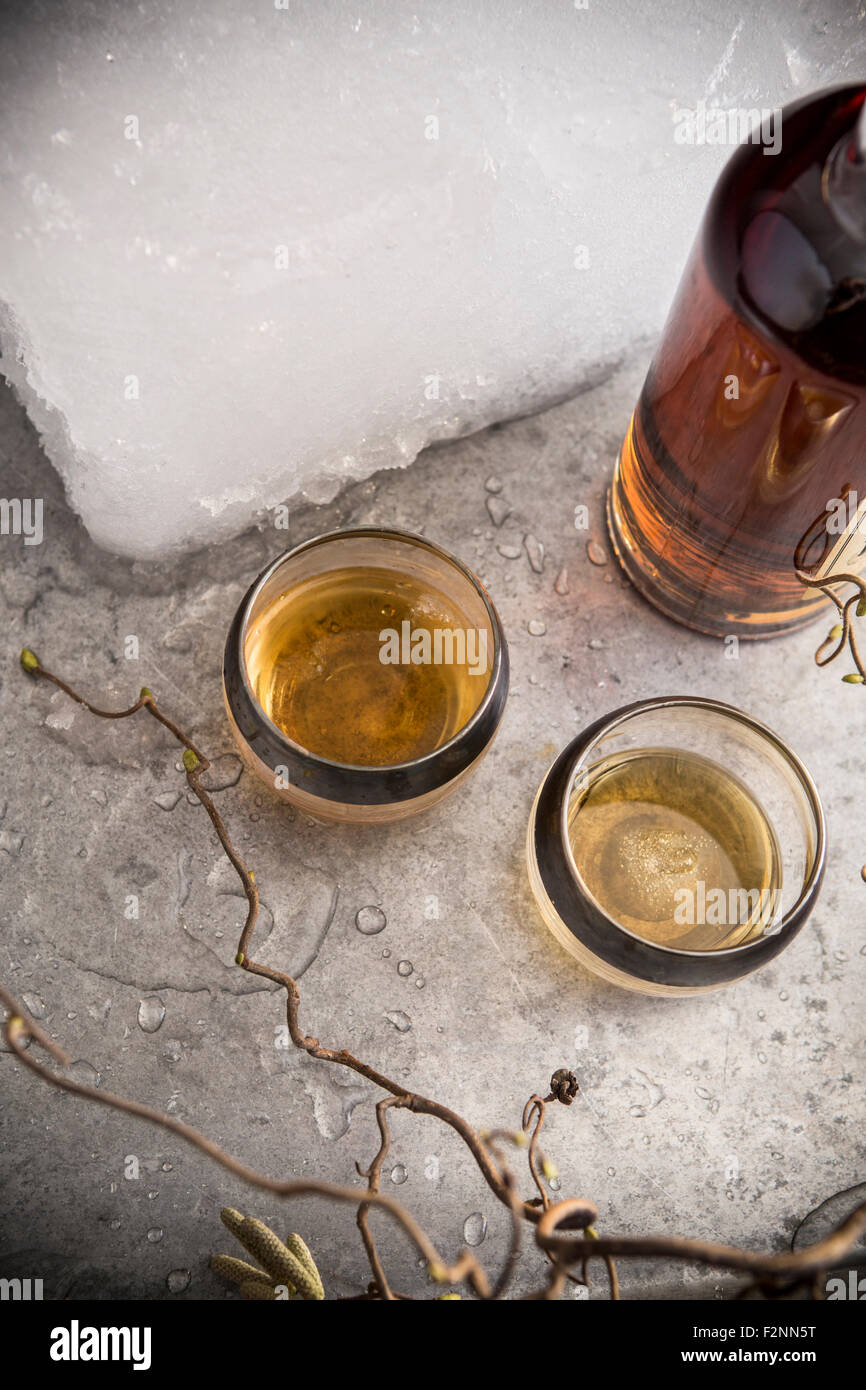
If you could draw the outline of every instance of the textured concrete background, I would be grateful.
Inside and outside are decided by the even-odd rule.
[[[800,1220],[825,1200],[865,1179],[863,1005],[866,969],[864,937],[863,693],[812,665],[816,629],[724,659],[723,645],[670,624],[642,601],[612,565],[590,565],[573,507],[589,506],[592,536],[604,544],[602,493],[646,364],[640,356],[561,407],[431,452],[406,473],[377,475],[328,507],[295,512],[290,531],[253,532],[169,568],[122,563],[95,549],[70,511],[25,419],[7,392],[0,399],[2,494],[46,498],[45,543],[2,538],[3,613],[0,975],[75,1057],[77,1074],[188,1120],[243,1160],[276,1176],[308,1174],[348,1182],[377,1149],[372,1087],[280,1047],[281,1001],[232,966],[244,905],[202,809],[187,799],[175,745],[148,719],[108,726],[20,673],[16,654],[28,643],[49,666],[104,703],[128,703],[144,682],[216,760],[217,803],[259,883],[264,905],[256,955],[301,976],[303,1027],[462,1111],[476,1126],[516,1125],[524,1102],[562,1064],[577,1070],[583,1092],[573,1107],[550,1112],[545,1146],[561,1170],[561,1191],[597,1201],[602,1231],[671,1232],[784,1249]],[[549,937],[529,896],[522,849],[530,803],[551,757],[579,727],[633,698],[673,692],[719,696],[771,722],[813,770],[827,806],[831,849],[822,902],[798,940],[777,962],[738,986],[698,1000],[655,1000],[617,991],[584,974]],[[470,563],[489,586],[510,638],[514,682],[500,737],[475,776],[434,814],[386,829],[321,827],[279,805],[239,767],[220,706],[219,665],[227,624],[249,580],[279,549],[331,527],[361,522],[421,528]],[[247,1188],[166,1133],[43,1087],[7,1054],[0,1056],[1,1274],[45,1278],[46,1296],[232,1298],[206,1267],[209,1254],[233,1247],[217,1216],[225,1203],[307,1236],[332,1298],[359,1292],[370,1278],[351,1212],[309,1199],[289,1205]],[[432,1120],[396,1114],[384,1185],[414,1210],[449,1255],[488,1226],[478,1252],[495,1270],[508,1225],[457,1141]],[[692,1269],[621,1262],[625,1296],[715,1297],[728,1282]],[[412,1250],[385,1222],[376,1223],[382,1252],[396,1288],[432,1295]],[[381,935],[363,936],[353,924],[359,907],[374,904],[388,917]],[[543,1261],[530,1253],[518,1291],[538,1283]],[[139,638],[139,660],[123,655],[129,635]],[[130,894],[140,901],[138,921],[124,916]]]

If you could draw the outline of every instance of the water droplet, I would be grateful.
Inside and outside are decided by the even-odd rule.
[[[612,1177],[616,1175],[616,1169],[613,1167],[608,1167],[607,1171],[608,1175]]]
[[[527,554],[532,572],[543,573],[545,551],[543,543],[530,531],[524,537],[523,544]]]
[[[408,1171],[404,1165],[397,1163],[391,1170],[390,1177],[392,1182],[396,1185],[402,1185],[407,1181],[408,1175]]]
[[[414,967],[410,961],[406,959],[404,959],[398,962],[397,970],[398,974],[404,978],[410,976],[413,972]]]
[[[557,1192],[561,1190],[561,1179],[557,1177],[551,1177],[548,1181],[548,1186],[551,1191]]]
[[[500,527],[510,514],[512,509],[510,504],[503,498],[497,495],[488,495],[486,499],[486,506],[491,519],[496,527]]]
[[[486,1237],[488,1224],[486,1219],[481,1212],[473,1212],[464,1220],[463,1231],[464,1240],[467,1245],[475,1247],[481,1245]]]
[[[360,908],[356,914],[355,921],[357,930],[365,935],[377,935],[387,926],[387,919],[383,911],[378,906],[368,905]]]
[[[587,541],[586,550],[587,556],[591,563],[596,566],[605,566],[608,562],[608,557],[604,548],[600,542],[594,539]]]
[[[415,979],[414,984],[417,989],[422,989],[425,987],[426,983],[425,979],[420,976]]]
[[[555,592],[559,595],[563,596],[569,593],[567,569],[564,566],[559,572],[556,578],[554,585]]]
[[[587,642],[587,647],[592,650],[602,650],[605,644],[601,638],[592,638]]]
[[[82,1059],[73,1062],[68,1069],[69,1075],[79,1084],[95,1088],[99,1087],[101,1080],[100,1074],[90,1063]]]
[[[412,1021],[406,1013],[398,1010],[385,1013],[385,1018],[393,1025],[398,1032],[404,1033],[409,1031],[412,1027]]]
[[[486,490],[492,494],[497,494],[501,492],[503,487],[502,481],[495,475],[491,475],[486,481],[484,485]]]
[[[504,558],[511,560],[515,560],[520,558],[521,552],[520,547],[503,543],[497,546],[498,553]]]
[[[183,1292],[189,1287],[191,1280],[191,1275],[189,1270],[182,1270],[178,1269],[170,1272],[167,1277],[166,1282],[167,1287],[171,1293],[176,1294]]]
[[[158,795],[153,798],[156,805],[161,809],[167,812],[173,811],[181,799],[182,793],[179,791],[170,791]]]
[[[382,958],[386,959],[390,958],[391,954],[391,950],[386,948],[382,952]]]
[[[115,1230],[119,1229],[121,1226],[121,1220],[118,1218],[113,1218],[109,1223],[110,1229]]]
[[[161,1166],[161,1170],[167,1173],[172,1171],[173,1165],[169,1162],[165,1161]]]
[[[36,1019],[45,1019],[47,1012],[46,1006],[40,996],[34,993],[29,993],[25,992],[22,996],[22,1000],[32,1017]]]
[[[778,996],[781,1001],[787,1001],[789,998],[789,994],[786,990],[781,990]]]
[[[213,760],[206,776],[207,780],[206,786],[209,792],[217,792],[229,789],[239,782],[243,772],[243,764],[239,756],[234,753],[225,753],[218,756]]]
[[[159,997],[153,996],[140,1001],[138,1012],[138,1025],[145,1033],[155,1033],[161,1026],[166,1015],[166,1009]]]
[[[17,857],[20,853],[24,840],[24,834],[16,831],[8,830],[0,831],[0,850],[6,853],[11,857]]]
[[[163,1238],[164,1232],[162,1228],[155,1227],[147,1230],[147,1240],[151,1243],[159,1243]]]
[[[542,619],[534,618],[527,623],[527,629],[531,636],[540,636],[546,634],[546,624]]]

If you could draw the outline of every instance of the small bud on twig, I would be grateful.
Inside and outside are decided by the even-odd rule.
[[[551,1092],[554,1098],[565,1105],[570,1105],[578,1094],[579,1088],[578,1082],[573,1072],[565,1068],[561,1068],[553,1073],[550,1083]]]
[[[186,747],[182,755],[182,762],[185,769],[188,773],[193,772],[199,765],[199,759],[192,749]]]
[[[31,674],[37,671],[39,667],[39,660],[31,649],[24,647],[20,654],[20,661],[23,669],[27,672]]]
[[[849,673],[842,677],[842,681],[846,683],[855,683],[857,684],[864,683],[864,677],[858,673]]]

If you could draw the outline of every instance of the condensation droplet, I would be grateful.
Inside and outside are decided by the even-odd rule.
[[[473,1212],[464,1220],[463,1233],[465,1243],[470,1246],[476,1247],[482,1244],[486,1236],[488,1224],[486,1219],[481,1212]]]
[[[189,1270],[182,1270],[178,1269],[169,1272],[166,1281],[166,1285],[171,1293],[176,1294],[183,1292],[189,1287],[191,1280],[191,1275]]]
[[[420,976],[415,979],[414,984],[417,989],[422,989],[425,987],[426,983],[425,979]]]
[[[387,926],[387,919],[384,912],[376,905],[367,905],[360,908],[356,914],[355,921],[357,930],[365,935],[377,935]]]
[[[489,516],[497,528],[501,526],[512,511],[512,507],[505,499],[498,495],[489,495],[486,499],[486,505]]]
[[[138,1025],[145,1033],[155,1033],[161,1027],[166,1015],[166,1009],[159,997],[153,996],[140,1001],[138,1012]]]
[[[408,1015],[402,1011],[397,1010],[385,1013],[385,1018],[391,1023],[398,1032],[403,1033],[408,1032],[412,1027],[412,1022]]]
[[[101,1082],[100,1074],[90,1063],[82,1059],[73,1062],[69,1068],[69,1074],[78,1084],[98,1088]]]
[[[47,1012],[46,1006],[40,996],[34,993],[29,993],[25,992],[22,996],[22,1000],[32,1017],[36,1019],[45,1019]]]
[[[527,629],[531,636],[540,636],[546,634],[546,625],[544,621],[537,618],[528,620]]]
[[[413,972],[414,967],[409,959],[404,959],[398,962],[397,970],[398,974],[404,978],[410,976]]]
[[[390,1178],[395,1185],[403,1185],[407,1180],[408,1176],[408,1172],[406,1168],[403,1164],[398,1163],[391,1169]]]
[[[605,566],[608,562],[608,556],[602,544],[594,539],[587,541],[586,550],[587,556],[591,563],[596,566]]]
[[[532,571],[539,574],[543,572],[545,549],[543,544],[533,533],[529,532],[524,537],[523,543]]]
[[[153,1227],[147,1231],[147,1240],[151,1243],[159,1243],[163,1238],[164,1232],[162,1228]]]

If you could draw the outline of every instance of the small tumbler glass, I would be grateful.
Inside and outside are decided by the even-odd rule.
[[[277,558],[255,579],[236,613],[226,644],[223,669],[224,698],[231,727],[244,763],[284,799],[313,816],[336,821],[373,823],[402,819],[436,803],[465,779],[487,750],[502,719],[510,676],[507,648],[499,617],[482,584],[466,566],[439,546],[420,535],[392,529],[358,528],[334,532],[311,539]],[[289,613],[294,596],[344,573],[372,572],[393,576],[396,583],[417,594],[434,593],[466,618],[485,653],[485,669],[477,674],[479,689],[471,688],[472,711],[462,725],[440,743],[410,760],[383,763],[342,761],[301,745],[271,718],[263,703],[260,673],[263,629],[278,604]],[[347,707],[347,719],[363,724],[362,712]],[[352,672],[332,673],[347,688]],[[290,661],[287,681],[294,679]]]
[[[559,943],[581,963],[607,981],[646,994],[679,996],[720,988],[750,974],[784,950],[804,924],[817,899],[825,863],[825,823],[819,795],[808,772],[784,741],[765,725],[734,707],[706,698],[672,697],[645,700],[616,710],[579,734],[554,761],[538,792],[529,821],[527,847],[529,879],[543,919]],[[733,933],[739,944],[686,949],[648,938],[609,914],[577,868],[575,845],[580,849],[580,807],[600,766],[620,766],[648,750],[676,760],[672,765],[697,767],[729,779],[728,785],[742,788],[748,806],[759,807],[773,853],[776,888],[771,911],[756,919],[745,935]],[[736,816],[728,815],[729,832],[738,835]],[[614,874],[629,862],[613,855]]]

